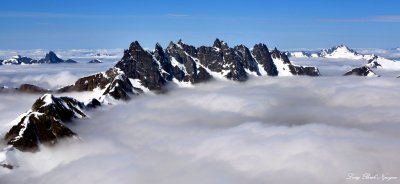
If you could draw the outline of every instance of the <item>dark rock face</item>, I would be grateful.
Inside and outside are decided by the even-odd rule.
[[[42,63],[51,64],[70,63],[77,63],[76,61],[69,59],[65,61],[60,58],[52,51],[50,51],[50,52],[46,54],[45,58],[41,59],[38,61],[36,62],[39,63],[44,64]]]
[[[250,70],[248,71],[254,72],[258,75],[261,75],[259,71],[258,64],[252,56],[250,51],[247,47],[243,45],[238,45],[240,46],[235,46],[234,51],[235,49],[236,55],[238,55],[243,64],[243,66],[244,68]]]
[[[5,140],[7,144],[12,145],[17,149],[21,151],[29,151],[34,152],[39,150],[39,143],[47,145],[54,145],[59,139],[68,137],[72,137],[76,135],[73,131],[66,127],[58,120],[44,114],[34,113],[30,113],[22,118],[19,123],[11,128],[9,132],[5,136]]]
[[[34,85],[28,84],[23,84],[18,88],[19,92],[28,93],[45,93],[50,92],[50,91]]]
[[[52,95],[48,94],[46,94],[41,97],[33,104],[31,109],[33,112],[37,112],[45,114],[57,118],[55,119],[59,119],[62,121],[67,121],[72,120],[70,119],[74,117],[77,118],[81,118],[86,117],[86,116],[81,109],[84,108],[84,104],[72,98],[66,97],[62,97],[56,98]]]
[[[140,89],[134,88],[132,84],[125,74],[117,68],[112,68],[104,72],[100,73],[78,79],[74,85],[68,86],[62,88],[57,91],[61,93],[75,91],[79,92],[86,91],[92,91],[96,89],[96,88],[100,90],[105,89],[103,95],[109,95],[118,100],[119,99],[127,100],[130,99],[130,95],[134,94],[138,94],[144,92]]]
[[[204,82],[210,80],[212,76],[201,66],[197,66],[196,61],[197,51],[195,47],[188,45],[184,44],[184,43],[180,41],[176,44],[172,43],[171,42],[166,51],[168,55],[171,62],[172,70],[172,76],[179,81],[194,83]]]
[[[115,66],[123,71],[128,78],[137,79],[141,80],[141,84],[151,90],[158,91],[162,91],[162,87],[166,84],[166,80],[162,76],[159,70],[159,67],[157,63],[153,58],[151,54],[143,49],[137,41],[136,41],[131,44],[129,49],[124,51],[124,56]]]
[[[94,98],[86,105],[88,108],[96,108],[100,106],[101,106],[101,102],[98,100]]]
[[[317,67],[305,67],[301,66],[293,65],[290,61],[287,54],[282,52],[281,52],[275,48],[272,52],[271,55],[272,58],[277,59],[283,61],[283,64],[287,65],[290,71],[293,75],[299,75],[316,76],[320,76],[320,73]]]
[[[17,92],[24,93],[30,93],[39,94],[51,92],[50,90],[47,90],[43,88],[34,85],[28,84],[22,84],[20,87],[16,88],[10,88],[3,86],[0,87],[0,93],[13,93]]]
[[[14,56],[9,59],[5,60],[1,60],[0,63],[1,63],[0,65],[4,64],[5,65],[12,65],[29,64],[35,63],[38,61],[33,59],[32,58],[20,56],[21,55],[16,55],[18,56]]]
[[[63,97],[57,98],[49,94],[45,94],[34,103],[31,110],[21,116],[15,121],[19,122],[11,128],[4,138],[7,144],[11,145],[17,149],[23,151],[30,151],[34,152],[39,150],[39,144],[54,145],[59,139],[76,136],[76,134],[64,125],[63,122],[67,122],[74,118],[82,118],[87,117],[80,108],[86,107],[81,103],[74,99],[67,97]]]
[[[168,55],[165,53],[163,49],[159,43],[157,43],[155,47],[155,49],[153,53],[154,57],[159,63],[159,67],[161,67],[161,74],[163,78],[167,81],[172,81],[172,80],[174,77],[173,68],[170,60]]]
[[[198,48],[198,52],[197,56],[200,63],[211,71],[221,74],[227,78],[232,80],[239,81],[247,81],[247,72],[245,71],[245,67],[243,62],[247,62],[247,67],[254,69],[252,70],[257,70],[252,65],[252,61],[250,60],[243,61],[242,59],[247,59],[248,53],[246,53],[246,48],[237,47],[241,55],[238,55],[235,49],[231,48],[224,42],[216,39],[214,43],[213,47],[202,46]]]
[[[265,44],[261,44],[261,43],[255,45],[252,51],[252,53],[254,56],[254,57],[267,73],[267,75],[272,76],[277,76],[278,74],[278,72],[275,64],[274,63],[270,53],[269,50]]]
[[[314,67],[306,67],[293,65],[289,65],[290,72],[295,75],[299,75],[316,76],[320,76],[320,72],[319,72],[318,68]]]
[[[46,54],[45,58],[39,60],[38,62],[41,63],[46,63],[51,64],[62,63],[65,61],[61,59],[52,51],[50,51],[50,52]]]
[[[70,59],[68,59],[63,62],[65,63],[79,63],[77,61]]]
[[[288,57],[285,53],[280,52],[276,47],[271,53],[271,57],[275,59],[279,59],[284,61],[282,62],[285,64],[291,64],[291,63]]]
[[[352,70],[344,74],[344,76],[348,76],[352,75],[359,76],[377,76],[369,67],[365,66],[362,67],[356,68],[355,68]]]
[[[231,48],[224,42],[222,42],[217,39],[214,43],[214,47],[219,48],[222,52],[223,60],[222,67],[224,71],[229,71],[225,76],[229,79],[237,81],[246,81],[247,79],[247,73],[244,68],[243,62],[240,57],[236,55],[235,50]]]
[[[104,63],[100,60],[98,59],[94,59],[92,60],[91,60],[87,63],[93,64]]]

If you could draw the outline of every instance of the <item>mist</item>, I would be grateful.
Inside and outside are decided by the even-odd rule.
[[[293,77],[270,78],[252,79],[245,83],[229,82],[211,82],[184,89],[174,89],[163,95],[145,95],[136,97],[129,102],[106,106],[88,112],[90,118],[75,121],[70,127],[80,136],[81,141],[67,140],[52,148],[42,147],[40,152],[34,154],[15,152],[19,167],[10,171],[4,169],[0,170],[0,183],[66,183],[161,183],[166,184],[195,183],[278,183],[282,184],[301,183],[359,183],[360,181],[346,179],[349,174],[360,175],[367,173],[399,177],[400,169],[400,161],[398,157],[400,150],[399,119],[400,96],[398,80],[389,78],[327,77],[312,78],[306,77]],[[7,113],[7,108],[0,108],[1,115]],[[381,182],[372,180],[364,183],[372,183]],[[384,183],[394,183],[399,180],[394,180]],[[2,105],[5,99],[0,97]]]

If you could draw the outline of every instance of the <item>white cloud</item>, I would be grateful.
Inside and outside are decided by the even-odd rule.
[[[164,95],[138,97],[127,103],[122,103],[116,106],[108,106],[89,112],[92,119],[76,121],[71,127],[82,137],[82,142],[65,143],[53,148],[44,148],[41,152],[34,154],[26,153],[17,155],[20,165],[18,169],[0,175],[1,183],[88,183],[195,183],[301,183],[353,183],[345,179],[349,172],[360,174],[365,172],[382,173],[399,177],[400,169],[398,156],[400,151],[399,128],[400,88],[396,79],[384,78],[322,77],[317,78],[301,77],[253,79],[245,83],[225,82],[212,82],[189,89],[176,89]],[[0,108],[1,115],[10,109]]]
[[[79,78],[91,74],[104,71],[113,66],[115,64],[111,62],[106,62],[99,64],[89,64],[85,63],[73,64],[56,64],[58,65],[51,64],[29,65],[6,65],[0,66],[0,86],[18,87],[22,84],[27,83],[37,85],[44,88],[54,89],[68,85],[72,84]]]

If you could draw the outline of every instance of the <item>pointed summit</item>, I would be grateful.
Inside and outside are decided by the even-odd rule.
[[[129,51],[133,52],[138,51],[144,51],[144,49],[143,49],[138,41],[133,41],[135,42],[132,42],[129,48]]]
[[[220,48],[221,48],[222,44],[222,43],[217,37],[216,40],[214,42],[213,47]]]
[[[355,51],[351,49],[345,45],[341,44],[333,47],[329,49],[325,49],[318,53],[319,56],[322,57],[338,59],[340,58],[343,59],[361,59],[364,57]]]
[[[156,51],[157,50],[162,49],[162,45],[161,47],[160,43],[157,42],[155,46]]]

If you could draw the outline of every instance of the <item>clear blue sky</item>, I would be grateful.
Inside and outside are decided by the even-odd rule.
[[[210,45],[216,37],[226,40],[230,45],[242,43],[249,46],[262,42],[272,47],[276,46],[283,49],[296,48],[315,48],[328,47],[338,44],[346,44],[353,47],[391,48],[400,46],[400,1],[396,0],[261,0],[180,0],[153,0],[147,1],[119,0],[74,0],[14,0],[0,2],[0,49],[27,49],[42,48],[46,49],[99,48],[127,48],[132,40],[139,40],[144,47],[153,48],[155,43],[159,42],[165,47],[171,40],[175,41],[181,38],[186,42],[197,46],[203,44]]]

